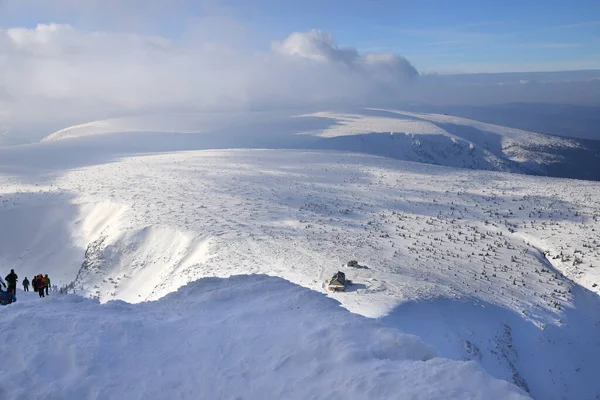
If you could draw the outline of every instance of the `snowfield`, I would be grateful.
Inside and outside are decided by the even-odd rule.
[[[226,280],[208,279],[193,283],[158,301],[133,305],[121,302],[111,302],[101,306],[95,301],[73,296],[47,298],[44,304],[26,297],[27,302],[16,304],[3,313],[3,345],[0,349],[1,359],[0,396],[4,399],[217,399],[383,399],[400,398],[423,399],[529,399],[523,391],[508,383],[490,378],[474,361],[466,362],[438,358],[435,350],[414,336],[402,334],[377,322],[345,311],[334,301],[280,279],[262,276],[242,276]]]
[[[15,361],[15,370],[0,367],[0,397],[23,398],[34,394],[23,390],[33,378],[22,371],[35,370],[41,383],[55,385],[57,398],[141,398],[153,393],[162,398],[266,398],[340,398],[483,398],[592,399],[600,395],[600,384],[595,377],[600,364],[600,183],[432,165],[401,160],[423,161],[475,168],[464,154],[480,154],[476,161],[506,165],[508,140],[544,147],[578,148],[571,140],[561,142],[516,130],[502,140],[502,154],[474,139],[467,142],[449,133],[451,127],[472,124],[467,120],[444,120],[446,116],[412,115],[395,119],[392,112],[372,110],[364,114],[340,113],[295,117],[293,130],[288,116],[255,115],[248,132],[266,132],[257,136],[243,134],[244,118],[220,128],[193,129],[197,124],[137,130],[133,122],[125,135],[107,125],[98,133],[94,124],[61,132],[39,144],[0,149],[0,265],[15,268],[20,278],[46,272],[63,291],[100,300],[54,294],[46,300],[21,295],[17,304],[2,308],[0,332],[6,339],[0,358]],[[354,282],[347,292],[324,295],[323,282],[340,269]],[[442,138],[458,143],[455,157],[430,146]],[[532,165],[544,167],[548,159],[517,151]],[[40,343],[41,356],[20,353],[29,343]],[[391,158],[341,151],[361,148]],[[376,140],[364,137],[368,129],[378,132]],[[272,149],[225,149],[250,145]],[[357,260],[362,268],[346,267],[348,260]],[[29,323],[33,317],[48,333]]]
[[[382,109],[360,109],[349,112],[335,111],[309,113],[297,113],[282,111],[233,114],[178,114],[141,116],[103,120],[65,128],[46,137],[43,142],[79,138],[117,135],[119,141],[134,142],[136,150],[154,151],[228,148],[268,148],[341,150],[379,155],[404,160],[456,167],[585,179],[600,180],[600,171],[596,167],[600,158],[600,145],[596,142],[565,138],[520,130],[447,115]],[[151,134],[151,140],[138,139],[140,133]]]

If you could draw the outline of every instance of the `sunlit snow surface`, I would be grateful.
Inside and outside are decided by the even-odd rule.
[[[555,290],[568,290],[569,281],[541,271],[554,264],[563,274],[593,291],[599,279],[600,245],[594,233],[600,228],[599,183],[449,169],[362,155],[325,152],[254,150],[232,150],[173,153],[138,157],[36,177],[2,177],[2,221],[14,228],[3,232],[2,253],[7,263],[29,275],[36,272],[36,265],[50,264],[61,285],[75,281],[76,290],[105,299],[118,298],[133,302],[159,298],[190,281],[207,276],[226,276],[242,273],[268,273],[314,289],[347,261],[354,258],[369,268],[351,271],[365,287],[342,298],[343,304],[352,311],[369,316],[383,316],[400,302],[434,296],[473,297],[528,313],[527,317],[547,323],[556,322],[558,312],[551,300],[570,302],[571,294],[555,294]],[[90,268],[80,270],[86,249]],[[16,251],[27,240],[27,247]],[[522,296],[534,292],[540,296]]]
[[[324,294],[322,283],[339,269],[355,282],[346,293],[329,294],[350,312],[382,319],[378,322],[395,332],[413,333],[435,346],[442,357],[477,361],[489,374],[516,384],[536,398],[594,398],[600,391],[595,375],[600,361],[598,288],[600,259],[600,183],[441,167],[358,154],[317,150],[216,150],[142,154],[144,144],[153,152],[152,135],[117,136],[106,134],[0,150],[0,265],[14,267],[21,277],[48,272],[56,285],[105,302],[117,298],[131,303],[158,300],[154,305],[104,305],[67,299],[48,299],[50,311],[38,300],[0,309],[13,321],[51,313],[61,326],[76,313],[97,315],[100,322],[128,312],[140,321],[138,327],[111,333],[112,324],[106,325],[109,345],[115,341],[129,352],[129,334],[141,337],[149,332],[179,332],[171,340],[185,346],[188,326],[168,323],[170,308],[176,313],[193,308],[190,304],[176,305],[181,295],[164,296],[199,278],[254,274],[272,275]],[[326,302],[327,306],[314,311],[322,324],[325,311],[333,310],[353,331],[355,318],[368,325],[373,323]],[[284,283],[277,284],[278,295],[261,298],[259,287],[250,295],[265,302],[287,301],[284,293],[302,290]],[[16,360],[21,335],[9,336],[7,359]],[[227,280],[188,286],[183,292],[206,291],[211,284],[228,285]],[[234,294],[246,285],[261,286],[248,277],[230,284]],[[87,375],[72,375],[72,381],[63,381],[65,393],[76,395],[74,383]],[[302,291],[312,304],[321,304],[322,294]],[[84,322],[65,343],[90,330]],[[25,322],[21,326],[35,343],[37,332]],[[119,359],[113,363],[116,373],[133,361]],[[212,307],[215,299],[198,298],[200,308]],[[354,269],[343,266],[353,258],[366,268]],[[0,374],[0,389],[6,390],[9,380],[4,372]],[[231,312],[251,314],[257,310],[245,306]],[[248,367],[268,362],[253,355]],[[238,385],[225,392],[224,398],[236,397]],[[207,325],[215,316],[206,314],[196,317]],[[140,363],[163,363],[161,354]],[[145,318],[163,320],[167,325],[144,323]],[[262,315],[264,325],[280,311]],[[100,357],[100,346],[85,357]],[[293,399],[311,395],[308,387]],[[388,398],[383,391],[374,393],[375,398]],[[10,332],[12,324],[2,324],[3,332]],[[157,147],[170,144],[164,135]],[[290,325],[289,332],[305,332]],[[81,384],[84,391],[96,386]],[[35,362],[24,358],[22,366]],[[351,346],[365,346],[360,340]]]
[[[600,180],[600,143],[541,134],[447,115],[382,109],[358,109],[343,111],[302,112],[279,111],[230,114],[176,114],[141,116],[103,120],[70,127],[49,135],[43,142],[54,142],[68,139],[105,137],[102,146],[108,146],[109,138],[117,134],[118,147],[122,150],[151,151],[234,148],[304,149],[349,151],[383,156],[403,160],[455,167],[512,172],[560,177]]]
[[[56,298],[55,294],[44,300],[44,308],[30,296],[19,296],[26,300],[3,311],[2,320],[3,345],[0,349],[0,357],[5,361],[0,368],[0,394],[3,399],[231,399],[405,399],[526,399],[525,393],[509,383],[490,378],[474,361],[464,362],[438,358],[435,350],[414,336],[405,335],[378,322],[347,312],[322,295],[296,286],[279,278],[260,276],[243,276],[226,280],[210,279],[193,283],[158,301],[134,305],[113,301],[101,307],[94,301],[72,296]]]

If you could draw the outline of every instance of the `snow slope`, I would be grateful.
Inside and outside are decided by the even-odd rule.
[[[363,109],[350,112],[325,112],[309,113],[271,112],[236,114],[183,114],[142,116],[98,121],[66,128],[48,136],[44,142],[102,135],[128,134],[153,133],[150,138],[138,137],[139,145],[148,150],[149,142],[157,140],[157,135],[168,133],[153,150],[164,150],[164,143],[175,137],[175,142],[186,141],[178,146],[170,142],[170,149],[174,146],[179,150],[252,147],[257,148],[317,149],[353,151],[406,160],[447,166],[574,178],[600,180],[600,173],[596,167],[600,159],[600,144],[524,131],[446,115],[382,109]]]
[[[382,323],[351,314],[324,296],[276,278],[261,276],[241,276],[228,279],[206,279],[193,283],[158,301],[133,305],[121,302],[111,302],[104,305],[74,296],[50,296],[40,308],[40,301],[28,301],[1,309],[3,323],[0,328],[4,343],[0,348],[0,396],[4,399],[42,398],[47,399],[266,399],[376,399],[404,398],[419,399],[527,399],[526,393],[511,384],[491,378],[474,361],[464,362],[438,358],[435,349],[416,338],[386,327]]]
[[[12,149],[11,173],[0,175],[0,225],[12,227],[1,231],[0,264],[13,266],[21,277],[48,272],[55,283],[71,292],[99,298],[103,302],[118,298],[133,303],[160,299],[190,282],[201,278],[266,273],[323,293],[322,282],[340,268],[356,283],[347,293],[330,294],[351,312],[381,319],[390,328],[419,335],[437,347],[441,356],[459,360],[475,360],[495,377],[513,382],[539,399],[593,398],[600,393],[600,386],[594,378],[600,360],[598,276],[600,249],[596,233],[600,227],[600,183],[430,166],[358,154],[318,151],[266,150],[228,150],[196,151],[126,157],[93,158],[99,142],[80,138]],[[77,158],[75,165],[54,163],[62,149]],[[341,266],[352,258],[368,268],[354,269]]]

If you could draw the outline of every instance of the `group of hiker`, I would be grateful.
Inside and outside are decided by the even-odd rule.
[[[51,283],[47,273],[43,277],[42,274],[39,274],[33,278],[31,282],[31,285],[35,291],[39,293],[39,297],[45,297],[45,295],[49,295],[49,288],[51,287]],[[29,291],[30,282],[26,277],[22,282],[25,293]]]
[[[11,271],[3,280],[0,275],[0,303],[3,305],[9,304],[16,301],[16,292],[18,281],[18,276],[12,268]],[[47,274],[46,275],[38,274],[30,282],[26,276],[22,282],[24,292],[29,292],[30,285],[39,295],[39,297],[44,297],[49,294],[49,290],[51,286],[50,280]],[[3,285],[6,290],[5,293],[2,289]]]

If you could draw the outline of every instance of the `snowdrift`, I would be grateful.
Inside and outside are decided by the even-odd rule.
[[[241,276],[228,279],[206,279],[193,283],[158,301],[133,305],[121,302],[110,302],[104,305],[74,296],[53,296],[42,300],[28,299],[2,309],[0,363],[0,398],[5,399],[37,398],[52,399],[86,399],[99,398],[122,399],[303,399],[383,399],[400,398],[423,399],[525,399],[529,397],[514,385],[491,378],[473,362],[453,361],[436,357],[436,351],[413,336],[400,334],[374,321],[347,312],[334,301],[312,291],[298,287],[281,279],[262,276]]]

